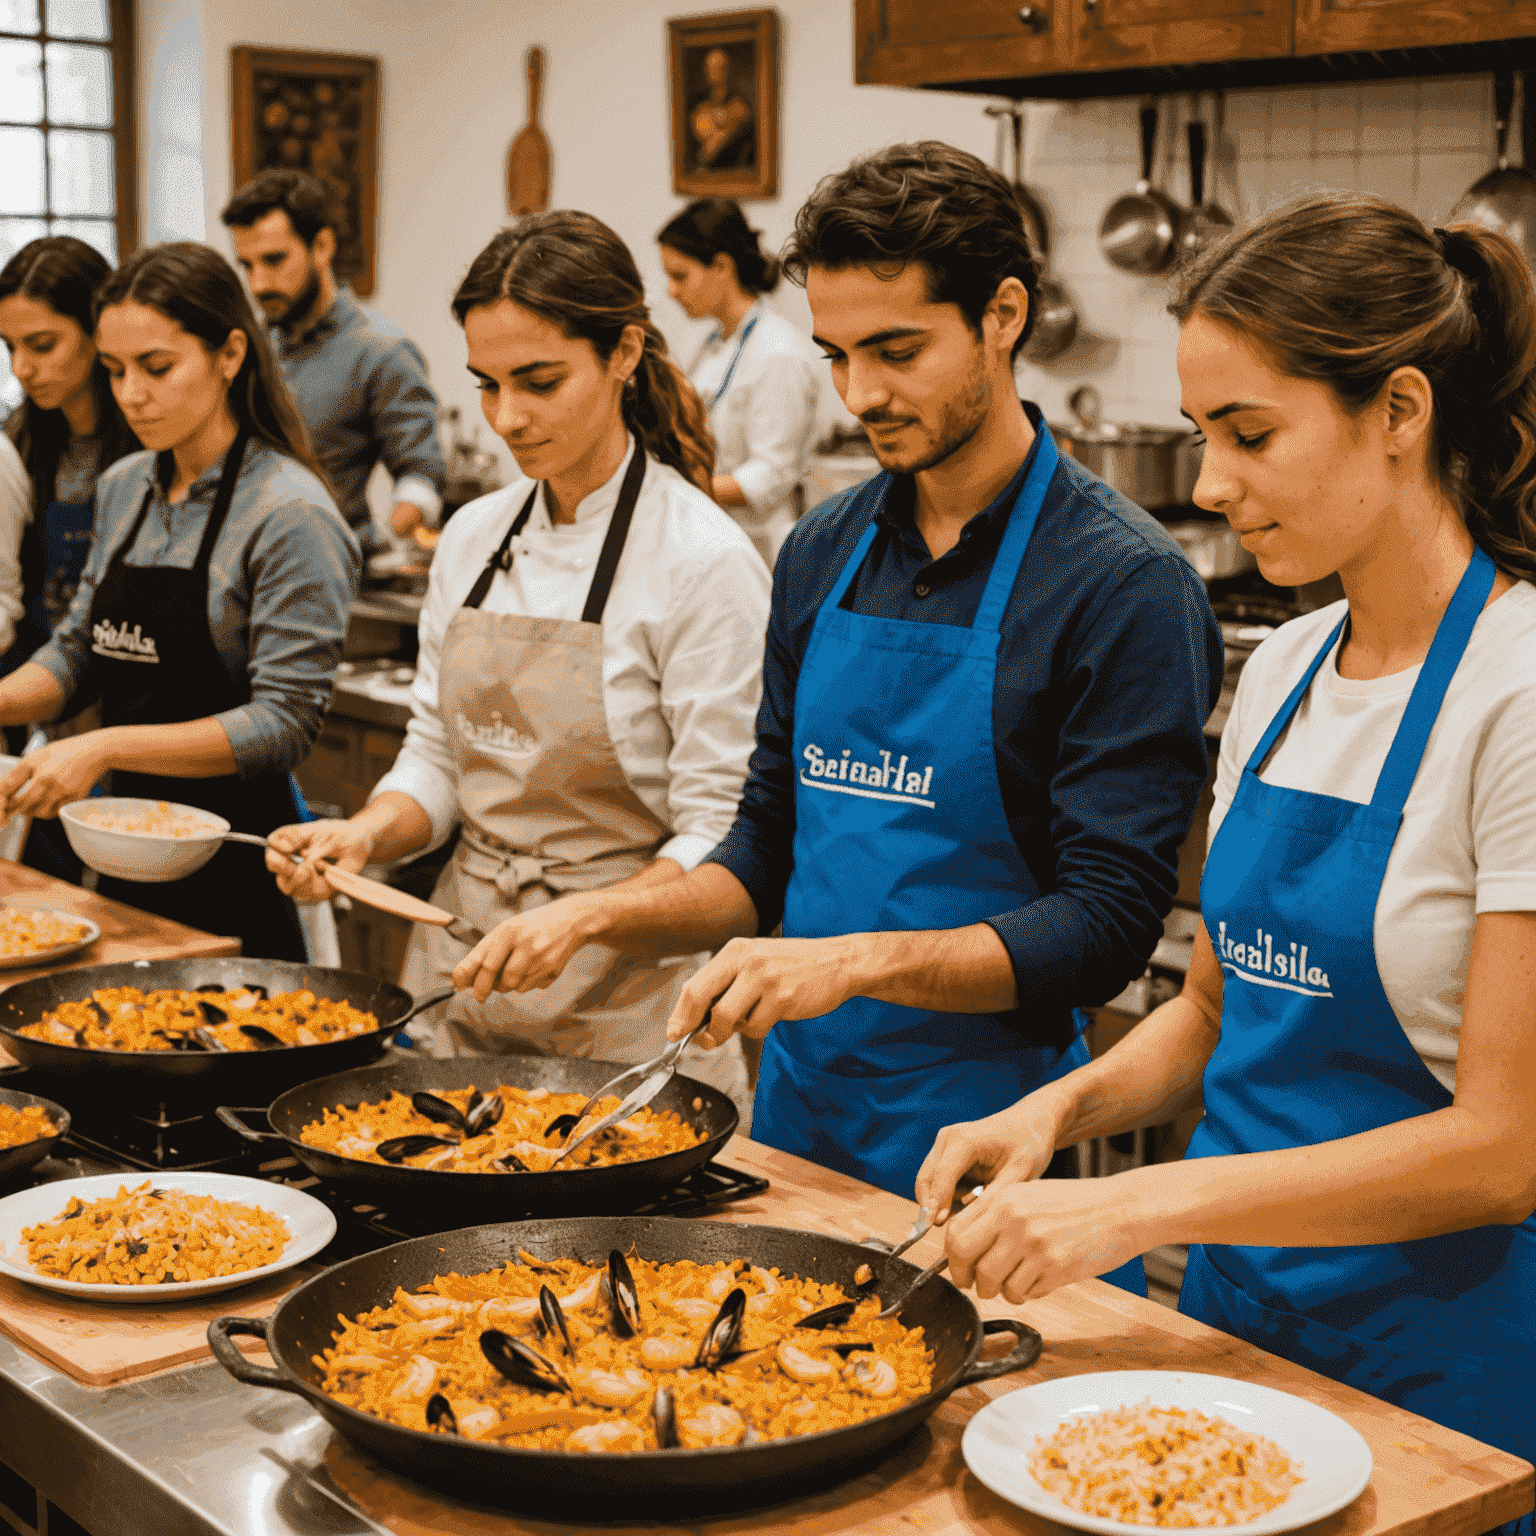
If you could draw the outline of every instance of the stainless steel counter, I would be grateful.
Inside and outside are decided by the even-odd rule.
[[[104,1390],[82,1386],[0,1336],[0,1458],[93,1536],[287,1536],[341,1536],[380,1529],[345,1503],[322,1464],[332,1430],[296,1396],[241,1385],[211,1361]]]

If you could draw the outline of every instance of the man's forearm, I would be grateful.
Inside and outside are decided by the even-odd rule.
[[[706,863],[674,879],[640,878],[581,898],[588,909],[584,937],[627,953],[656,958],[716,949],[735,937],[751,937],[757,933],[757,913],[742,882],[719,864]]]
[[[952,930],[852,934],[834,942],[844,954],[852,995],[938,1012],[989,1013],[1009,1011],[1019,1006],[1015,975],[1008,950],[992,926],[983,923]]]

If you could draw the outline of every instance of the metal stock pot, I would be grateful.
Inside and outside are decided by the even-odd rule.
[[[1198,469],[1198,461],[1191,453],[1194,434],[1180,429],[1109,423],[1102,421],[1100,394],[1090,386],[1081,386],[1068,397],[1067,405],[1078,419],[1076,426],[1051,428],[1058,446],[1115,489],[1145,509],[1157,509],[1188,500]]]

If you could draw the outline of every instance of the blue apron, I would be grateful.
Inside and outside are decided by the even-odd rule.
[[[1249,759],[1206,863],[1202,886],[1203,917],[1225,974],[1220,1039],[1204,1076],[1205,1115],[1188,1148],[1190,1157],[1249,1153],[1330,1142],[1448,1107],[1454,1097],[1423,1064],[1393,1013],[1376,967],[1373,924],[1385,870],[1430,732],[1495,578],[1493,561],[1477,549],[1441,622],[1368,805],[1266,784],[1257,774],[1343,631],[1342,619],[1270,724]],[[1530,1220],[1395,1244],[1320,1248],[1192,1247],[1180,1305],[1183,1312],[1301,1365],[1528,1460],[1536,1459],[1536,1222]],[[1530,1536],[1530,1515],[1517,1528]]]
[[[850,506],[872,520],[818,612],[796,686],[794,749],[797,774],[793,863],[782,928],[786,937],[818,938],[857,932],[959,928],[981,922],[1040,895],[1010,830],[997,775],[992,712],[1000,625],[1059,457],[1043,425],[1034,459],[1017,497],[971,628],[860,615],[839,606],[876,537],[875,516],[891,480],[883,475],[856,491]],[[1015,1022],[997,1014],[939,1013],[857,997],[819,1019],[778,1022],[766,1037],[755,1099],[753,1138],[907,1197],[940,1128],[990,1115],[1089,1060],[1079,1013],[1067,1045],[1026,1045]],[[1139,1258],[1109,1277],[1145,1295]]]
[[[23,535],[22,565],[28,589],[25,594],[26,610],[11,648],[0,659],[0,678],[11,674],[45,644],[71,603],[91,549],[95,507],[93,498],[84,503],[50,501],[40,519],[35,519]]]

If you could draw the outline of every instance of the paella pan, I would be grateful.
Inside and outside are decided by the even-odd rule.
[[[604,1265],[615,1250],[649,1263],[747,1264],[853,1291],[861,1265],[875,1264],[872,1295],[895,1301],[920,1273],[916,1266],[833,1237],[772,1227],[632,1216],[576,1218],[478,1227],[406,1242],[335,1266],[289,1295],[269,1319],[220,1318],[209,1326],[209,1340],[219,1361],[242,1382],[302,1395],[335,1427],[388,1467],[461,1498],[522,1507],[571,1518],[666,1517],[772,1502],[852,1477],[878,1460],[919,1427],[956,1388],[1030,1366],[1041,1351],[1040,1335],[1014,1319],[981,1320],[971,1300],[940,1276],[913,1291],[897,1315],[908,1329],[919,1329],[932,1356],[929,1388],[897,1409],[842,1426],[753,1443],[598,1454],[515,1446],[397,1424],[344,1403],[326,1392],[325,1350],[332,1350],[339,1320],[391,1305],[399,1291],[415,1294],[446,1272],[471,1277],[510,1265],[576,1259],[587,1265]],[[246,1359],[232,1340],[237,1334],[264,1337],[276,1365],[266,1368]],[[984,1335],[1011,1332],[1019,1342],[1005,1360],[978,1361]],[[579,1516],[570,1502],[579,1489]]]

